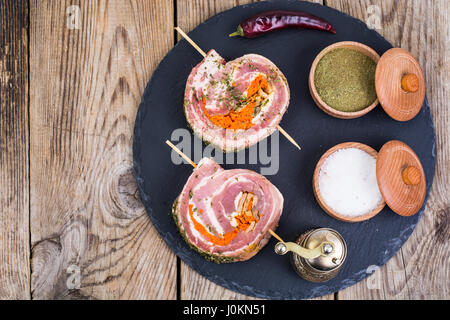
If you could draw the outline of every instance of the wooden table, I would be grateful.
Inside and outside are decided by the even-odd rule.
[[[252,2],[245,0],[176,0],[84,1],[40,0],[24,1],[0,0],[0,299],[245,299],[250,298],[225,289],[203,278],[179,260],[157,234],[140,202],[132,169],[132,147],[134,119],[143,90],[158,63],[180,38],[172,28],[177,25],[188,31],[212,15],[237,5]],[[410,238],[394,258],[364,281],[323,299],[450,299],[450,197],[449,70],[449,40],[448,0],[398,0],[326,0],[316,1],[366,21],[379,12],[381,16],[379,32],[395,46],[405,48],[418,58],[426,75],[427,91],[437,135],[437,166],[434,182],[424,215]],[[79,21],[74,15],[78,7],[80,11]]]

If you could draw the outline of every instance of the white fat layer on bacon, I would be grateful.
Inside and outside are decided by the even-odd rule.
[[[256,237],[255,237],[253,241],[245,244],[245,247],[237,249],[224,251],[220,254],[225,256],[232,255],[236,255],[236,252],[242,251],[249,247],[251,245],[255,243],[259,243],[264,234],[260,234]],[[271,212],[267,212],[264,214],[269,214],[271,218],[266,223],[261,230],[267,230],[269,225],[273,223],[276,218],[277,220],[279,216],[277,215],[275,211],[277,207],[279,207],[280,204],[278,202],[273,204]],[[233,220],[236,220],[234,218],[237,214],[237,213],[233,215]],[[273,198],[275,198],[275,194],[272,193]],[[281,205],[282,207],[282,202]]]
[[[241,198],[243,194],[242,190],[237,196],[234,201],[235,207],[236,212],[238,209],[238,205]]]
[[[230,249],[225,251],[220,250],[220,256],[236,256],[241,253],[246,254],[246,249],[253,244],[260,246],[264,245],[267,241],[260,242],[265,236],[266,232],[269,227],[274,228],[280,216],[283,205],[283,198],[277,187],[271,186],[260,200],[262,205],[260,213],[269,217],[263,226],[258,227],[258,233],[249,242],[243,243],[238,247],[230,247]],[[208,199],[213,199],[215,195],[223,191],[225,187],[229,187],[235,183],[246,182],[250,182],[260,187],[265,186],[269,182],[263,179],[261,183],[255,182],[254,177],[250,179],[245,176],[251,173],[239,173],[228,177],[225,183],[221,183],[218,189],[214,190],[212,194],[208,194]],[[212,253],[217,247],[209,242],[205,236],[195,229],[193,221],[189,218],[185,220],[189,223],[181,228],[188,228],[191,234],[189,241],[197,246],[202,243],[207,245],[207,249],[202,249],[203,251]],[[199,214],[197,209],[194,213],[194,218],[201,223],[203,215],[208,214],[210,222],[208,227],[215,229],[216,233],[211,233],[220,236],[223,231],[213,210],[209,200],[206,212]],[[200,185],[205,186],[205,181],[213,181],[216,179],[222,179],[226,172],[220,169],[209,176],[203,177],[193,189],[194,191]],[[236,226],[234,217],[239,213],[233,212],[228,216],[231,225]],[[233,200],[235,208],[237,208],[239,200],[243,193],[241,190]],[[268,204],[264,199],[271,199],[270,212],[268,210]],[[184,187],[183,192],[186,198],[189,193]],[[198,170],[201,164],[205,163],[203,158],[199,163]],[[187,203],[195,205],[190,198]],[[220,211],[225,213],[223,206]],[[212,175],[216,178],[211,180]],[[223,205],[219,201],[218,205]],[[252,190],[242,190],[245,191],[254,191]],[[261,218],[259,223],[262,223]]]
[[[221,226],[212,207],[212,202],[211,200],[207,202],[207,211],[206,213],[207,215],[211,222],[211,227],[216,229],[215,230],[220,234],[224,234],[224,230]],[[222,192],[225,188],[229,188],[231,184],[223,183],[219,189],[213,194],[212,193],[211,199],[213,198],[215,194],[218,194]],[[237,178],[242,180],[239,181],[246,182],[250,182],[250,180],[246,178],[241,175],[238,175]],[[225,209],[221,203],[217,203],[220,205],[224,213],[225,213]],[[236,203],[236,199],[238,199],[241,197],[236,197],[235,200],[235,206],[237,209]],[[232,224],[235,228],[236,225]],[[205,213],[202,213],[202,215],[205,214]],[[209,179],[212,177],[208,177]],[[203,180],[207,180],[206,178]],[[241,196],[242,192],[240,192]]]
[[[235,218],[239,213],[236,211],[237,212],[233,212],[229,217],[230,223],[233,227],[237,227],[238,225],[238,224]]]
[[[214,77],[224,66],[221,62],[221,58],[218,54],[213,51],[206,56],[203,62],[198,71],[195,75],[193,79],[192,85],[196,92],[201,89],[202,94],[206,95],[211,84],[212,86],[211,81]],[[216,102],[219,97],[222,93],[226,91],[226,85],[220,81],[215,84],[215,90],[213,90],[215,96],[206,100],[205,107],[206,110],[211,111],[219,110],[220,106]]]
[[[201,108],[186,111],[188,121],[195,134],[205,141],[219,147],[226,152],[239,150],[249,146],[267,137],[275,131],[278,124],[287,108],[289,101],[289,89],[283,74],[276,67],[269,59],[254,54],[250,54],[234,61],[252,61],[253,58],[258,63],[270,65],[275,70],[279,78],[277,83],[284,83],[279,90],[280,94],[285,94],[286,98],[282,100],[275,110],[269,112],[273,105],[280,95],[276,95],[273,91],[269,100],[252,121],[256,126],[263,126],[254,130],[225,130],[233,132],[224,134],[224,129],[216,126],[207,120]],[[222,63],[222,58],[212,49],[207,55],[199,66],[198,70],[193,75],[187,88],[186,100],[190,101],[202,99],[200,94],[212,94],[205,101],[205,109],[212,113],[222,111],[223,106],[218,102],[228,86],[217,78],[222,68],[226,68]],[[236,70],[228,70],[232,72],[229,80],[239,82],[236,78]],[[212,77],[216,81],[214,90],[209,91]],[[254,72],[253,77],[256,77],[261,72]]]
[[[194,236],[195,240],[194,243],[197,244],[204,241],[203,239],[203,235],[198,231],[194,228],[193,222],[189,219],[190,228],[193,236]]]
[[[260,113],[259,111],[253,119],[252,118],[252,123],[257,124],[261,123],[264,119],[264,117],[270,108],[270,104],[271,105],[273,101],[274,94],[273,92],[269,94],[268,99],[267,97],[268,102],[264,103],[264,104],[261,108]]]
[[[209,201],[205,201],[206,208],[206,212],[203,212],[200,216],[194,212],[194,216],[198,222],[203,224],[203,220],[202,216],[206,216],[211,221],[210,226],[216,230],[220,234],[224,233],[224,231],[218,220],[214,211],[212,207],[212,200],[216,194],[220,194],[224,190],[230,186],[230,185],[226,183],[222,183],[219,189],[217,189],[214,193],[209,196]],[[202,187],[207,185],[208,182],[210,182],[211,178],[215,176],[219,179],[220,171],[219,174],[211,176],[204,177],[200,183],[196,187],[192,189],[193,194]],[[195,205],[192,198],[190,199],[189,204]],[[222,208],[223,212],[226,212],[221,203],[219,203]],[[247,179],[243,179],[243,181],[250,181]]]
[[[210,195],[210,201],[204,200],[205,210],[200,214],[198,210],[193,211],[194,218],[206,228],[210,231],[209,229],[216,231],[216,234],[223,234],[224,230],[220,224],[214,211],[212,205],[212,200],[215,194],[219,194],[225,190],[225,189],[230,187],[230,183],[223,183],[214,193]],[[209,176],[204,177],[197,185],[196,187],[191,190],[194,195],[202,186],[206,186],[213,176],[218,176],[215,178],[220,179],[220,171],[217,175]],[[237,214],[238,202],[243,193],[242,190],[234,200],[236,211],[231,214],[234,219],[229,219],[232,226],[236,228],[237,224],[234,218]],[[244,182],[252,182],[241,174],[233,177],[233,183]],[[194,197],[188,201],[195,209]],[[209,222],[209,228],[204,224],[204,218],[208,218]],[[195,232],[196,238],[200,237],[201,239],[205,238],[197,231]],[[222,212],[226,213],[222,203],[217,204],[221,206]],[[190,221],[191,229],[195,229],[192,221]]]
[[[194,88],[200,88],[202,89],[208,87],[210,84],[211,76],[217,73],[220,69],[224,67],[220,62],[221,58],[216,52],[210,52],[204,59],[200,67],[194,77],[192,84]]]
[[[194,217],[198,223],[201,223],[204,227],[208,229],[210,228],[214,230],[219,234],[225,233],[217,218],[212,207],[211,201],[205,201],[206,207],[204,211],[200,214],[199,215],[198,210],[194,213]],[[206,217],[210,220],[209,227],[204,224],[204,221]],[[196,205],[192,202],[194,201],[189,201],[189,204]]]

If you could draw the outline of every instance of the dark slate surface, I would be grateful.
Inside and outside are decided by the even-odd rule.
[[[310,66],[316,55],[326,46],[338,41],[351,40],[365,43],[377,51],[380,55],[392,46],[376,32],[369,29],[360,21],[330,8],[310,3],[286,1],[256,3],[237,7],[219,14],[201,24],[188,35],[205,51],[214,48],[228,61],[247,53],[257,53],[268,57],[285,73],[291,88],[291,104],[280,125],[300,143],[303,149],[299,151],[280,135],[280,169],[277,175],[267,176],[284,194],[285,204],[277,233],[287,240],[293,240],[301,233],[309,229],[319,227],[331,227],[340,232],[348,243],[348,258],[340,274],[331,281],[320,284],[310,283],[298,277],[290,265],[288,256],[278,257],[272,249],[277,240],[272,239],[264,249],[249,261],[220,265],[205,260],[195,252],[189,249],[178,233],[169,213],[171,205],[180,192],[192,169],[189,164],[175,165],[171,162],[171,151],[165,143],[175,128],[187,128],[182,108],[185,82],[190,71],[202,58],[186,41],[180,41],[161,62],[144,92],[136,119],[133,146],[135,172],[141,197],[153,224],[170,247],[181,259],[200,274],[220,285],[247,295],[273,299],[304,299],[333,293],[352,285],[368,276],[367,269],[371,265],[382,266],[397,252],[413,231],[423,212],[408,218],[398,216],[387,207],[373,219],[360,223],[346,223],[331,218],[321,210],[313,195],[312,186],[312,176],[316,162],[327,149],[341,142],[354,141],[365,143],[379,150],[384,143],[393,139],[402,140],[414,149],[422,161],[427,179],[427,198],[433,180],[435,164],[435,136],[431,114],[427,100],[418,116],[406,123],[398,122],[388,117],[380,106],[362,118],[351,120],[341,120],[330,117],[317,108],[310,96],[307,82]],[[282,30],[256,39],[232,38],[227,37],[244,18],[259,12],[273,9],[304,10],[328,20],[337,30],[337,35],[311,30]],[[242,167],[259,172],[261,164],[247,165],[224,165],[226,169]]]

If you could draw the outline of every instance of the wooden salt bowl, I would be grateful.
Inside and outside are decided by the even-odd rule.
[[[376,159],[378,154],[376,150],[364,144],[356,142],[345,142],[337,145],[331,148],[326,152],[322,156],[316,165],[315,170],[313,176],[313,191],[316,199],[320,206],[326,213],[332,217],[342,221],[349,222],[359,222],[367,220],[373,217],[377,214],[384,208],[386,203],[383,199],[378,206],[368,213],[360,216],[352,217],[340,214],[327,205],[320,193],[319,184],[319,175],[321,167],[324,162],[330,155],[338,150],[342,149],[353,148],[357,148],[361,150],[366,152]]]
[[[315,72],[317,65],[323,56],[329,52],[335,49],[340,48],[346,48],[355,50],[360,52],[364,54],[370,58],[376,63],[378,63],[380,56],[371,48],[363,44],[358,42],[348,41],[344,41],[335,43],[323,49],[317,56],[313,62],[310,70],[309,79],[309,87],[311,95],[317,106],[326,113],[334,117],[342,119],[351,119],[360,117],[366,114],[377,106],[379,102],[378,98],[371,104],[365,108],[359,111],[353,112],[345,112],[334,109],[322,100],[318,93],[314,83],[314,78]]]

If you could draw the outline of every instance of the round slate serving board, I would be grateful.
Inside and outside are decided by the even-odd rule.
[[[175,253],[194,270],[218,284],[243,294],[272,299],[304,299],[336,292],[367,277],[375,266],[382,266],[397,252],[413,231],[424,210],[411,217],[400,217],[387,207],[373,219],[359,223],[346,223],[333,219],[321,210],[313,195],[312,178],[316,163],[324,152],[336,144],[348,141],[362,142],[378,150],[385,142],[395,139],[407,143],[421,159],[427,179],[427,197],[433,180],[435,164],[435,136],[431,113],[426,99],[419,114],[410,121],[402,123],[391,119],[380,106],[361,118],[350,120],[336,119],[324,113],[314,104],[308,89],[308,76],[310,67],[316,55],[325,47],[337,41],[349,40],[362,42],[382,54],[392,46],[376,32],[368,29],[361,21],[330,8],[310,3],[294,1],[258,2],[237,7],[214,16],[188,34],[205,51],[214,48],[228,61],[248,53],[260,54],[272,60],[287,77],[291,91],[291,101],[288,111],[280,124],[303,148],[300,152],[280,134],[279,141],[279,169],[276,175],[265,176],[283,193],[285,203],[277,233],[288,241],[294,241],[298,235],[312,228],[327,227],[335,229],[343,235],[348,245],[348,257],[339,275],[328,282],[319,284],[308,282],[299,277],[290,266],[289,257],[275,255],[273,248],[277,240],[273,239],[257,255],[248,261],[221,265],[209,262],[188,247],[179,234],[170,214],[172,203],[181,191],[193,168],[188,164],[174,165],[171,159],[171,150],[165,143],[177,128],[187,128],[182,106],[186,80],[191,70],[203,58],[183,39],[162,60],[146,88],[136,118],[133,149],[135,171],[141,198],[152,221],[161,236]],[[243,19],[262,11],[275,9],[288,10],[302,10],[326,19],[337,29],[337,35],[313,30],[283,30],[253,39],[227,37]],[[225,164],[224,169],[245,168],[259,172],[264,165],[261,161],[256,164]],[[193,160],[198,162],[201,156],[197,154]],[[195,145],[191,131],[192,150]]]

